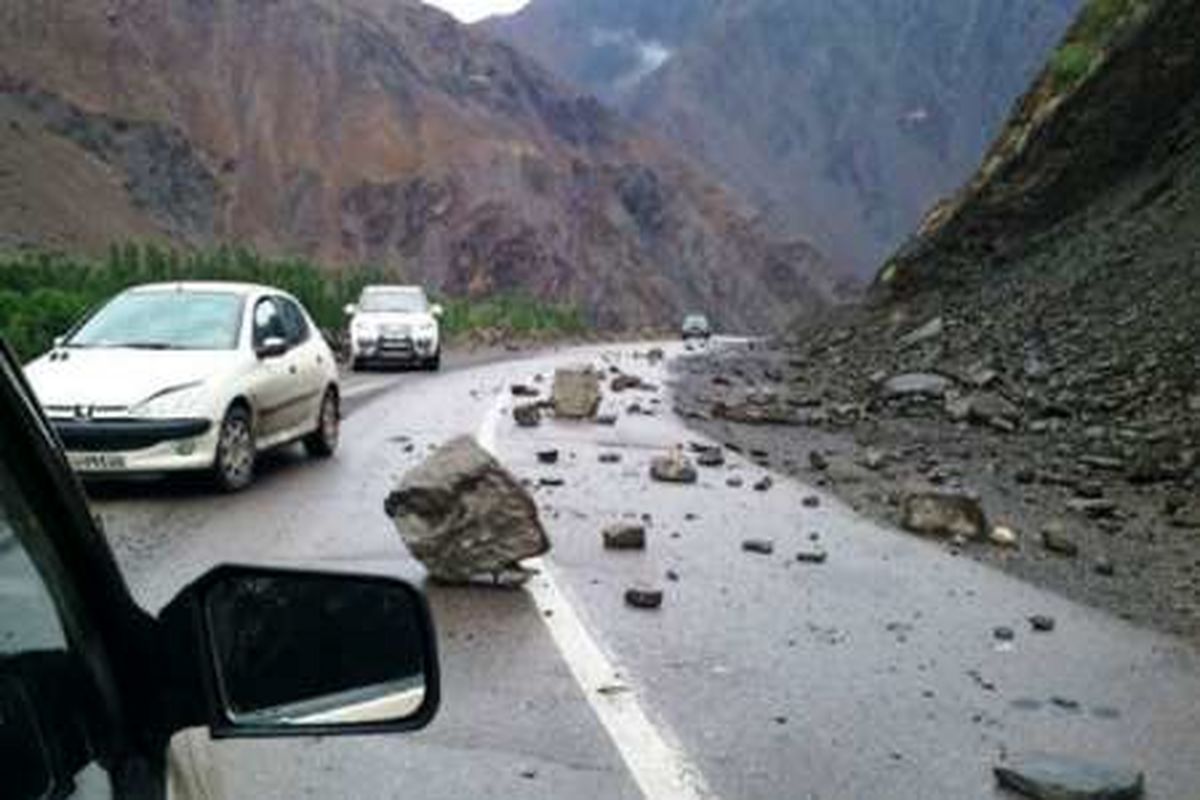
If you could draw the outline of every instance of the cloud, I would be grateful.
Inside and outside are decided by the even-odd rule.
[[[513,13],[525,6],[529,0],[423,0],[428,4],[443,9],[463,22],[474,22],[489,16]]]

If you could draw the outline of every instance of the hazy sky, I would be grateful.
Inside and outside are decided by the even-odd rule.
[[[513,12],[524,6],[529,0],[423,0],[429,4],[442,8],[465,22],[472,22],[490,15]]]

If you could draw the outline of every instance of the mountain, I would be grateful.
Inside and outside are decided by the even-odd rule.
[[[709,311],[725,325],[760,330],[821,299],[825,261],[805,241],[769,239],[748,219],[736,198],[584,95],[561,84],[531,60],[415,0],[292,0],[285,2],[134,0],[82,3],[65,0],[9,0],[0,14],[0,246],[100,250],[112,240],[139,238],[199,247],[228,241],[339,264],[370,262],[392,266],[406,277],[458,295],[521,291],[578,304],[602,327],[627,327],[671,323],[688,308]]]
[[[633,120],[674,141],[752,202],[775,231],[808,236],[845,271],[862,277],[872,273],[933,202],[966,180],[1006,115],[1074,16],[1081,0],[658,0],[651,4],[619,0],[533,0],[520,14],[484,22],[487,28],[614,105]]]

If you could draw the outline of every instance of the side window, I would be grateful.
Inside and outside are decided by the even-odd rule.
[[[21,538],[31,542],[42,535],[40,525],[27,508],[4,464],[0,464],[0,762],[4,767],[2,795],[17,798],[46,796],[47,784],[39,742],[53,742],[55,751],[75,775],[72,786],[57,788],[70,798],[111,798],[111,785],[99,766],[94,763],[85,737],[83,720],[89,692],[86,675],[69,646],[56,602]]]
[[[254,321],[253,342],[255,346],[262,345],[268,338],[280,338],[288,341],[288,337],[283,315],[275,298],[262,298],[256,304],[254,312]]]
[[[288,340],[293,346],[302,344],[308,340],[311,334],[310,327],[304,314],[296,303],[286,298],[279,298],[278,303],[282,312],[284,324],[288,336]]]

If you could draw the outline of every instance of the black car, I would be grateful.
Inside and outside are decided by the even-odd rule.
[[[136,606],[76,481],[11,352],[0,342],[0,617],[0,794],[9,799],[69,797],[77,787],[117,798],[162,798],[166,796],[166,747],[173,732],[206,725],[215,738],[355,734],[412,730],[427,725],[439,704],[439,674],[433,626],[424,597],[409,584],[388,578],[229,566],[218,567],[181,591],[155,618]]]

